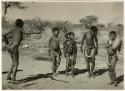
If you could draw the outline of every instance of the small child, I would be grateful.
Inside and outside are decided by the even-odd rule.
[[[114,86],[117,86],[116,75],[115,68],[117,60],[118,62],[117,50],[120,51],[121,49],[122,42],[120,41],[116,42],[117,35],[115,31],[111,31],[110,33],[109,31],[109,41],[108,39],[106,47],[107,49],[107,54],[108,58],[107,63],[108,63],[109,75],[111,82],[108,84],[114,84]]]
[[[49,42],[49,53],[51,57],[52,63],[52,72],[53,76],[56,76],[57,74],[57,72],[56,72],[60,64],[62,52],[61,54],[60,43],[60,41],[58,37],[59,33],[59,29],[55,27],[52,29],[53,35],[50,39]]]
[[[74,67],[76,63],[77,52],[77,48],[75,40],[74,42],[75,34],[73,32],[69,32],[67,35],[67,39],[64,43],[63,46],[64,44],[64,56],[65,56],[67,60],[66,65],[66,76],[68,76],[68,72],[70,67],[71,67],[72,75],[73,78],[74,76]]]
[[[4,40],[9,53],[12,59],[12,63],[8,73],[7,80],[10,80],[11,83],[16,84],[19,82],[17,81],[16,80],[16,76],[19,63],[19,53],[18,49],[20,44],[23,39],[23,26],[24,24],[22,19],[17,19],[15,23],[14,29],[13,27],[10,31],[3,35]],[[7,38],[7,35],[10,35],[8,34],[12,34],[12,42],[9,42]],[[11,76],[11,72],[12,74],[12,79]]]

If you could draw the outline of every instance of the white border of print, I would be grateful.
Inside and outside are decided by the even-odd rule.
[[[20,1],[20,2],[124,2],[124,0],[0,0],[2,3],[3,1]],[[2,35],[2,26],[1,25],[2,24],[2,21],[0,17],[0,38],[1,40],[0,40],[0,45],[1,47],[0,47],[0,71],[2,73],[2,38],[1,38],[1,35]],[[2,90],[2,74],[0,74],[0,90]],[[0,15],[2,17],[2,8],[1,7],[2,6],[0,2]],[[124,52],[125,52],[125,44],[124,44]],[[124,43],[125,43],[125,37],[124,37]],[[91,90],[91,91],[97,91],[97,90]],[[123,22],[125,27],[125,23]],[[124,35],[125,35],[125,31],[124,31]],[[124,57],[125,57],[125,53],[124,53]],[[17,90],[17,91],[21,91],[21,90]],[[54,90],[50,90],[50,91],[54,91]],[[124,7],[124,10],[125,10],[125,7]],[[125,15],[125,12],[124,12],[124,15]],[[124,21],[125,21],[125,18],[124,18]],[[124,65],[125,65],[125,62],[124,62]],[[125,66],[124,66],[124,69],[125,69]],[[125,70],[124,70],[124,73],[125,73]],[[124,75],[124,78],[125,78],[125,75]],[[125,86],[124,86],[124,89],[125,89]],[[10,91],[13,91],[13,90],[10,90]],[[24,90],[24,91],[27,91],[27,90]],[[37,90],[34,90],[34,91],[37,91]],[[89,90],[86,90],[86,91],[89,91]],[[105,91],[105,90],[102,90],[102,91]],[[113,90],[113,91],[116,91],[116,90]],[[117,90],[117,91],[120,91],[120,90]],[[56,90],[59,91],[59,90]],[[73,91],[73,90],[70,90]],[[112,91],[110,90],[110,91]],[[125,82],[125,81],[124,81]],[[98,90],[99,91],[99,90]]]

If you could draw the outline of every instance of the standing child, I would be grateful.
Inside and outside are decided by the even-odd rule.
[[[107,49],[107,54],[108,58],[107,62],[109,71],[109,75],[111,82],[108,84],[114,84],[114,86],[117,86],[116,75],[115,68],[117,60],[118,62],[117,50],[120,51],[121,49],[122,42],[119,40],[116,41],[116,39],[117,35],[115,31],[111,31],[109,34],[109,41],[108,39],[106,47]]]
[[[74,42],[75,34],[73,32],[69,32],[67,35],[67,39],[64,43],[64,56],[65,56],[67,60],[66,65],[66,77],[68,75],[69,67],[71,67],[72,75],[73,78],[74,76],[74,67],[76,63],[77,52],[77,48],[75,40]]]
[[[50,39],[49,42],[49,52],[51,56],[52,64],[52,72],[53,76],[57,75],[57,72],[56,72],[60,64],[62,52],[61,54],[60,43],[60,41],[58,37],[59,33],[59,29],[55,27],[52,29],[53,35]]]
[[[6,45],[7,43],[7,48],[12,59],[12,63],[8,73],[7,80],[11,80],[9,81],[14,84],[18,83],[18,81],[16,81],[16,76],[19,63],[19,53],[18,49],[21,42],[23,38],[23,26],[24,24],[22,19],[17,19],[15,23],[15,24],[14,28],[10,30],[10,31],[3,35],[3,37],[5,41]],[[10,35],[8,34],[12,34],[12,42],[9,42],[7,38],[7,35]],[[12,79],[11,76],[11,72],[12,74]]]
[[[98,51],[98,43],[97,34],[98,30],[96,26],[91,26],[90,31],[84,33],[83,38],[81,44],[81,51],[84,55],[84,56],[86,63],[88,72],[88,76],[90,79],[91,76],[95,77],[94,74],[93,70],[94,72],[95,63],[95,56],[97,55]],[[83,45],[85,42],[84,49],[83,51]]]

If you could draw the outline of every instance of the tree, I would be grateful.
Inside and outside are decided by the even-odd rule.
[[[84,18],[80,19],[80,23],[81,23],[87,28],[88,28],[92,25],[98,23],[98,17],[94,15],[89,15],[91,16],[87,16]]]
[[[3,17],[5,17],[7,13],[9,8],[13,8],[24,9],[28,7],[24,6],[21,2],[2,2],[3,9],[3,13],[4,13]]]
[[[97,27],[100,28],[104,28],[105,26],[105,24],[97,24]]]

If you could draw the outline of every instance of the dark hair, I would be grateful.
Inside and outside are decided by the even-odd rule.
[[[24,23],[22,19],[17,19],[15,22],[16,26],[19,27],[23,27]]]
[[[67,35],[71,35],[71,32],[68,32]]]
[[[75,33],[74,32],[70,32],[70,35],[75,35]]]
[[[116,31],[111,31],[110,30],[109,35],[112,34],[117,35]]]
[[[55,27],[53,29],[52,27],[52,32],[59,31],[59,28]]]
[[[91,30],[95,32],[99,31],[97,30],[99,29],[95,26],[91,26],[90,29]]]

